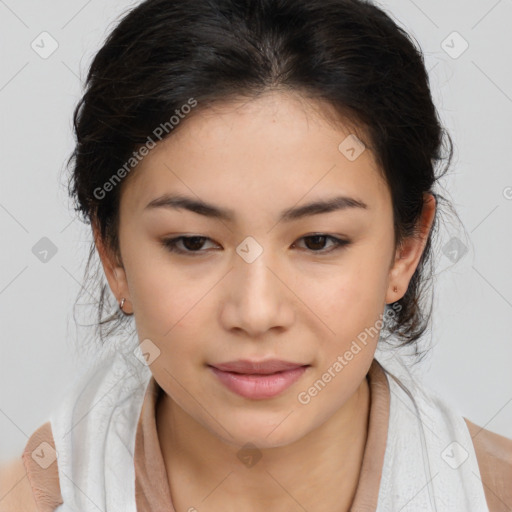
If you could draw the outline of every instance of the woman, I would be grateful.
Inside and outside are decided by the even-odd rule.
[[[512,508],[512,440],[476,426],[414,380],[398,356],[382,347],[392,335],[405,347],[415,347],[429,324],[424,302],[432,244],[442,198],[435,190],[445,134],[433,104],[422,54],[407,35],[379,7],[357,0],[195,0],[187,3],[147,0],[127,14],[95,57],[87,79],[87,90],[75,112],[76,145],[70,187],[77,209],[91,225],[102,268],[120,310],[103,320],[107,290],[103,287],[99,311],[101,339],[134,316],[136,339],[115,343],[109,339],[50,420],[32,435],[21,458],[3,470],[0,510],[115,511],[344,511],[498,511]]]

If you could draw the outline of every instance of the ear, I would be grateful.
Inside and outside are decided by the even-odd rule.
[[[132,312],[129,291],[126,275],[120,256],[113,253],[111,249],[105,245],[104,241],[101,236],[99,228],[96,222],[92,222],[92,227],[95,245],[99,255],[105,275],[111,290],[118,302],[123,298],[127,300],[123,307],[124,313],[131,314]]]
[[[435,217],[436,201],[432,194],[424,193],[424,202],[421,217],[418,223],[418,233],[414,236],[408,237],[397,249],[393,265],[390,271],[389,278],[389,284],[386,296],[386,303],[389,304],[398,300],[404,296],[410,281],[417,267],[426,244],[433,221]],[[392,291],[396,287],[398,291]]]

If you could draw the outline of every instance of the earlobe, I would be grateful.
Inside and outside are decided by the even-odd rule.
[[[124,298],[127,303],[123,303],[123,308],[121,308],[123,312],[129,314],[128,308],[130,307],[129,292],[125,270],[120,260],[104,243],[97,225],[93,223],[93,235],[95,244],[108,284],[118,303]]]
[[[389,278],[389,289],[386,296],[386,304],[398,301],[404,296],[410,281],[419,263],[425,247],[435,215],[436,202],[434,197],[430,194],[424,194],[424,203],[421,217],[418,223],[418,232],[413,236],[409,237],[403,241],[396,251],[394,264],[390,271]]]

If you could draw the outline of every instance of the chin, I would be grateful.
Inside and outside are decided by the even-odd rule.
[[[232,421],[223,424],[231,436],[227,435],[225,430],[218,428],[218,425],[213,425],[216,435],[220,437],[226,442],[240,448],[249,443],[254,445],[261,449],[274,448],[290,445],[304,437],[309,432],[303,422],[300,422],[294,413],[290,414],[290,409],[283,410],[283,412],[278,413],[274,413],[270,416],[262,412],[240,415],[230,415]]]

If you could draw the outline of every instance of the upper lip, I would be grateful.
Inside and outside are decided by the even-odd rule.
[[[232,372],[244,374],[270,374],[282,371],[295,369],[306,365],[299,363],[275,359],[270,359],[263,361],[239,360],[229,362],[210,365],[222,371]]]

